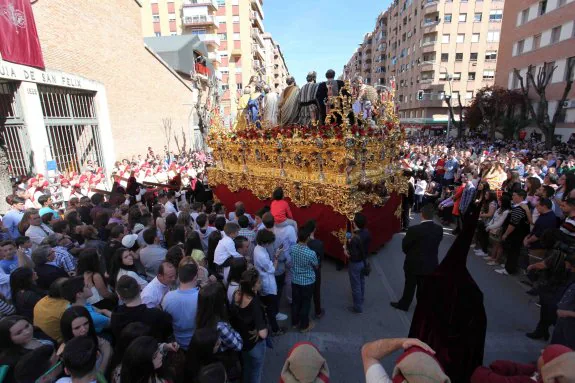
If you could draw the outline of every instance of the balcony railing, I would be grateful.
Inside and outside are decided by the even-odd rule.
[[[262,0],[251,0],[251,4],[253,8],[257,10],[260,14],[262,18],[264,18],[264,14],[262,6],[260,2]]]
[[[184,14],[183,22],[185,26],[204,25],[213,25],[217,27],[219,26],[219,22],[218,22],[216,17],[215,16],[205,15],[199,15],[187,16]]]
[[[265,43],[261,34],[261,33],[258,28],[252,28],[252,38],[254,38],[263,48],[265,45]]]
[[[254,23],[263,33],[264,29],[263,21],[258,13],[254,11],[252,11],[250,15],[252,16],[250,17],[253,23]]]
[[[216,12],[218,8],[218,4],[217,0],[186,0],[182,6],[185,7],[193,7],[197,6],[206,5],[213,8]]]
[[[421,84],[431,84],[434,80],[434,78],[424,78],[426,79],[422,79],[418,82]]]
[[[427,46],[431,46],[437,43],[437,40],[433,40],[429,41],[423,41],[421,45],[423,47]]]
[[[425,8],[438,5],[439,1],[437,0],[425,0],[423,6]]]
[[[201,41],[208,45],[212,44],[217,46],[219,47],[221,43],[221,42],[220,38],[218,34],[200,34],[196,35],[200,40]]]

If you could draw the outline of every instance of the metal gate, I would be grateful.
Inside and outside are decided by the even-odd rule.
[[[40,99],[52,157],[56,162],[58,169],[62,172],[81,172],[89,160],[97,167],[103,167],[103,162],[99,130],[94,100],[95,92],[75,90],[48,86],[39,86]]]
[[[8,158],[9,168],[9,172],[11,177],[25,176],[31,174],[31,151],[27,131],[25,127],[17,92],[18,83],[14,82],[0,82],[0,136],[4,143]]]

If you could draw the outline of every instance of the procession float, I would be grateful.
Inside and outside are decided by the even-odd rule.
[[[280,123],[288,119],[285,98],[293,96],[284,92],[279,100],[278,117],[266,118],[266,105],[259,105],[264,111],[240,110],[238,119],[232,128],[224,126],[217,114],[213,117],[208,135],[208,144],[212,151],[214,165],[208,169],[209,184],[216,198],[224,204],[229,211],[233,210],[235,201],[243,201],[247,211],[254,212],[271,202],[272,191],[281,186],[295,220],[301,225],[311,218],[317,221],[316,237],[322,240],[329,256],[345,261],[342,244],[355,214],[361,212],[366,216],[372,237],[370,251],[374,251],[386,243],[400,228],[401,194],[406,192],[407,184],[398,161],[400,149],[406,134],[400,128],[393,100],[393,90],[373,88],[358,81],[351,83],[338,80],[336,93],[316,102],[300,103],[299,117],[291,121],[302,121],[301,114],[308,114],[309,123]],[[311,114],[304,110],[306,105],[312,105]],[[249,98],[264,101],[261,96]],[[304,92],[304,86],[297,92]]]

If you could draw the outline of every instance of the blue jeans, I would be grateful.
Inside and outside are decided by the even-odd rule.
[[[243,383],[260,383],[262,374],[266,350],[266,344],[265,340],[261,340],[249,351],[242,351],[243,369]]]
[[[356,311],[362,311],[362,307],[364,302],[365,282],[365,276],[361,272],[364,266],[364,262],[363,261],[359,262],[349,262],[348,269],[349,277],[351,286],[353,302],[353,306]]]

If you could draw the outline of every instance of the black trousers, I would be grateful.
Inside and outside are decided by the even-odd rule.
[[[487,253],[489,240],[489,236],[488,232],[485,230],[485,223],[482,221],[478,221],[477,226],[476,232],[476,236],[479,247],[483,252]]]
[[[415,294],[417,288],[418,295],[419,293],[422,280],[420,276],[410,273],[404,271],[405,275],[405,282],[404,287],[403,294],[401,298],[398,303],[403,309],[409,309]]]
[[[306,329],[309,325],[309,317],[311,306],[311,302],[314,289],[314,284],[306,285],[300,285],[292,283],[292,325],[297,326],[301,329]]]
[[[316,316],[320,314],[322,310],[321,303],[321,266],[316,270],[315,271],[316,281],[314,284],[313,298],[314,308],[314,312]]]
[[[506,261],[505,266],[506,271],[510,274],[515,274],[518,270],[519,260],[522,243],[521,240],[518,241],[514,238],[510,240],[508,237],[504,244],[504,249],[507,257]]]
[[[278,295],[263,295],[259,297],[261,301],[265,306],[265,310],[272,332],[278,332],[279,328],[276,318],[278,311]]]
[[[285,283],[286,274],[284,271],[284,273],[280,275],[276,275],[275,277],[277,289],[277,303],[278,311],[279,313],[279,308],[281,304],[282,295]]]

